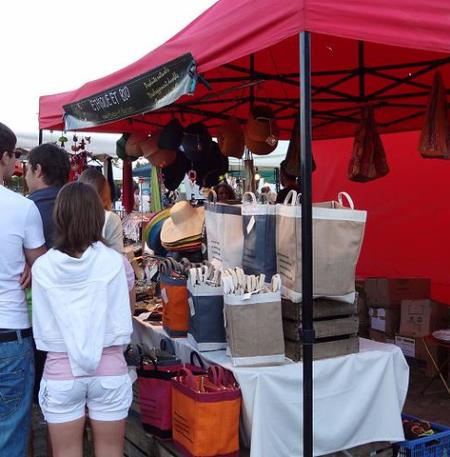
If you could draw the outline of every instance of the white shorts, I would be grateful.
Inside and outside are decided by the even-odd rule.
[[[126,418],[132,401],[132,384],[128,374],[116,376],[105,376],[83,377],[72,380],[52,380],[42,378],[39,393],[39,403],[47,423],[62,423],[76,420],[85,416],[87,407],[89,417],[94,420],[105,421],[116,421]]]

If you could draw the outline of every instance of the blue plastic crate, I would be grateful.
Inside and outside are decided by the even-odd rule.
[[[431,423],[432,427],[436,434],[424,437],[413,440],[407,440],[395,444],[394,448],[398,453],[398,457],[450,457],[450,428],[437,424]],[[401,415],[405,419],[417,419],[416,417],[405,415]]]

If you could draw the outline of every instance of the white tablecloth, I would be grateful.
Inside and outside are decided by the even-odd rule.
[[[376,441],[400,441],[404,439],[401,417],[401,413],[407,393],[409,377],[409,368],[401,351],[397,346],[360,339],[360,353],[316,361],[313,368],[314,384],[314,455],[318,456]],[[261,367],[233,367],[224,351],[201,352],[202,358],[208,363],[217,363],[232,371],[241,387],[243,399],[241,431],[251,450],[251,457],[303,457],[302,384],[302,363],[289,363],[281,366]],[[142,322],[134,318],[134,341],[158,347],[161,339],[167,335],[161,327]],[[178,357],[188,362],[192,347],[186,338],[173,339]]]

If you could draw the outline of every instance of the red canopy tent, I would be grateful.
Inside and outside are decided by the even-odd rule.
[[[360,103],[369,101],[374,104],[379,128],[382,132],[413,130],[421,127],[424,108],[434,70],[440,68],[446,80],[450,80],[449,51],[450,5],[439,0],[385,0],[374,2],[367,0],[305,0],[297,2],[281,0],[274,3],[269,0],[220,0],[171,39],[136,62],[106,77],[90,82],[71,92],[40,97],[39,129],[64,129],[63,106],[123,83],[190,51],[198,65],[197,69],[212,84],[212,92],[199,85],[193,97],[184,96],[168,108],[127,119],[96,126],[92,130],[119,133],[136,130],[150,131],[181,112],[185,122],[204,120],[213,130],[220,118],[232,114],[244,120],[248,117],[248,101],[269,103],[276,107],[283,138],[288,138],[298,109],[298,33],[304,29],[314,33],[312,44],[313,100],[313,135],[318,139],[351,136],[358,119]]]

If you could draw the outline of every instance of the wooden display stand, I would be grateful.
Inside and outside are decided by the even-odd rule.
[[[315,299],[313,303],[313,313],[315,336],[316,340],[313,346],[313,359],[315,360],[340,356],[359,352],[359,339],[357,335],[359,327],[356,302],[352,303],[345,303],[324,299]],[[302,304],[293,302],[286,299],[282,299],[283,328],[285,341],[285,355],[295,361],[302,360],[302,347],[298,330],[302,323]]]

